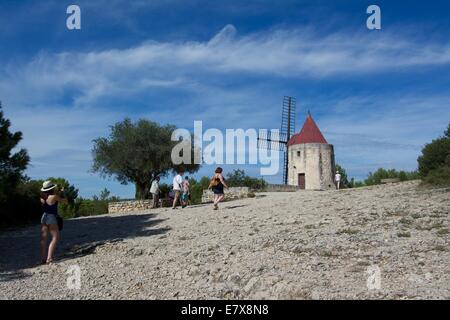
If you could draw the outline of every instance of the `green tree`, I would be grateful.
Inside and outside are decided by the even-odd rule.
[[[450,186],[450,166],[448,165],[430,171],[426,177],[424,177],[423,182],[424,184],[429,185],[442,186],[442,187],[446,186]]]
[[[136,198],[141,199],[148,198],[152,179],[155,175],[164,176],[170,172],[182,169],[186,172],[193,173],[199,169],[199,165],[195,164],[186,164],[176,165],[172,163],[171,158],[172,149],[178,142],[172,141],[171,136],[176,127],[172,125],[168,125],[162,126],[154,122],[146,120],[140,120],[134,123],[129,119],[125,119],[124,121],[117,123],[111,127],[111,131],[108,138],[99,138],[94,140],[93,155],[94,160],[93,171],[99,173],[103,176],[113,176],[122,184],[134,183],[136,188]]]
[[[443,137],[434,140],[430,143],[426,144],[422,150],[422,155],[418,157],[418,166],[421,177],[425,177],[432,171],[446,166],[450,166],[450,124],[445,132]]]
[[[8,197],[8,200],[6,206],[0,209],[2,216],[0,223],[8,226],[17,225],[30,222],[37,222],[40,218],[42,214],[42,206],[39,199],[40,197],[40,189],[42,185],[41,181],[36,181],[25,178],[17,187],[16,191]],[[4,213],[7,216],[3,216]]]
[[[240,187],[245,186],[245,177],[246,179],[245,171],[240,169],[236,169],[226,175],[226,179],[227,183],[229,186]]]
[[[367,185],[374,185],[379,184],[381,183],[381,179],[387,178],[388,177],[387,170],[383,169],[384,168],[380,168],[373,172],[369,172],[368,176],[365,180],[364,183]]]
[[[207,189],[209,185],[210,181],[210,178],[204,176],[198,181],[193,178],[189,179],[190,186],[191,200],[193,204],[197,204],[201,203],[202,193],[203,195],[203,190]]]
[[[14,225],[37,221],[40,217],[42,213],[42,206],[39,199],[40,199],[41,194],[40,190],[42,186],[43,180],[32,180],[26,177],[25,176],[17,187],[15,192],[8,197],[8,202],[1,212],[5,212],[8,216],[4,217],[0,224],[10,225]],[[77,204],[76,200],[78,196],[78,190],[65,179],[63,178],[47,178],[58,185],[58,189],[65,188],[65,196],[69,200],[69,204],[59,204],[59,213],[64,217],[69,218],[77,216]]]
[[[352,187],[356,188],[360,187],[364,187],[365,185],[363,181],[354,181],[354,178],[352,178]]]
[[[74,212],[65,213],[64,217],[69,218],[74,217],[99,215],[108,213],[108,200],[88,199],[80,198],[76,199],[74,208],[75,208]]]
[[[46,180],[50,180],[58,186],[58,190],[60,190],[64,189],[64,196],[68,199],[69,203],[73,203],[78,197],[78,194],[79,190],[67,180],[65,178],[57,177],[59,178],[51,177]]]
[[[245,174],[245,171],[240,169],[236,169],[226,175],[226,177],[227,185],[231,187],[249,187],[250,189],[257,190],[262,190],[267,186],[267,182],[263,179],[259,179],[257,178],[251,177]]]
[[[171,189],[171,186],[169,184],[165,183],[160,183],[160,198],[166,198],[168,195]]]
[[[208,177],[204,176],[200,179],[199,183],[202,187],[202,189],[207,189],[209,186],[211,179]]]
[[[10,128],[11,124],[9,120],[4,118],[1,102],[0,103],[0,208],[5,204],[9,196],[13,195],[17,190],[19,183],[24,180],[23,173],[26,169],[30,159],[25,149],[21,149],[17,151],[14,151],[19,143],[22,139],[22,132],[10,132]]]
[[[398,171],[394,169],[389,169],[379,168],[377,171],[373,172],[369,172],[369,174],[365,182],[366,185],[373,185],[380,184],[382,179],[398,179],[402,181],[417,179],[419,178],[419,174],[415,171],[410,172],[402,171]]]
[[[110,198],[111,192],[106,188],[102,190],[100,194],[100,200],[108,200]]]
[[[430,143],[425,145],[422,151],[422,155],[418,157],[418,164],[420,176],[425,184],[438,185],[444,185],[442,186],[450,185],[450,124],[449,124],[442,137],[434,140]]]

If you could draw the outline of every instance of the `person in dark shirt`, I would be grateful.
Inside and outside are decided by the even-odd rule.
[[[216,168],[215,173],[211,180],[209,187],[213,191],[214,195],[214,199],[213,208],[214,210],[218,210],[218,205],[224,198],[224,187],[228,189],[228,187],[222,174],[223,170],[221,167],[217,167],[219,168]]]

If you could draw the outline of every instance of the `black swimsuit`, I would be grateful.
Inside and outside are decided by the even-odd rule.
[[[218,184],[212,188],[214,194],[224,194],[224,187],[221,181],[220,182],[220,178],[215,178],[217,182],[218,179]]]
[[[58,202],[56,202],[52,205],[50,205],[46,202],[48,201],[46,199],[45,202],[43,205],[43,209],[44,213],[56,215],[58,215]]]

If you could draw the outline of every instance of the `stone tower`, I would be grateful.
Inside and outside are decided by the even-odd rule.
[[[292,136],[287,145],[288,159],[288,184],[298,186],[302,189],[311,189],[322,190],[334,188],[334,179],[335,167],[334,150],[333,145],[327,143],[327,142],[309,112],[308,115],[300,132]]]

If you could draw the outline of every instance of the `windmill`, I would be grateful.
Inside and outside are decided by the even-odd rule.
[[[258,139],[258,148],[280,151],[284,153],[283,162],[283,183],[286,184],[288,183],[288,161],[287,144],[291,137],[295,132],[295,115],[296,101],[294,97],[284,96],[283,100],[282,111],[281,129],[280,130],[279,136],[273,138],[270,131],[260,132]]]

